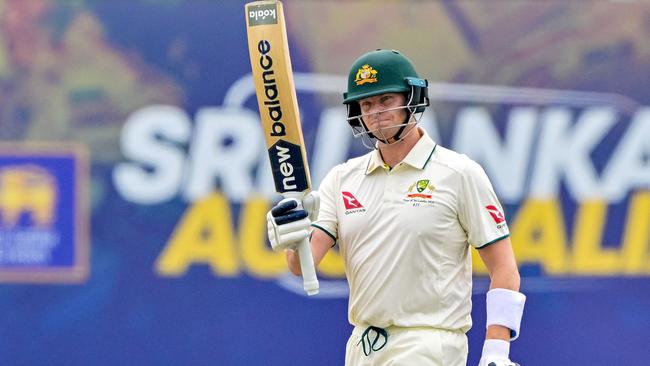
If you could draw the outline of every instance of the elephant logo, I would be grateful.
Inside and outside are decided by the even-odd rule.
[[[7,227],[16,227],[20,222],[22,215],[29,214],[34,225],[38,227],[50,227],[54,222],[55,207],[57,198],[57,188],[55,179],[47,170],[35,165],[18,165],[16,166],[7,166],[0,169],[0,225]]]

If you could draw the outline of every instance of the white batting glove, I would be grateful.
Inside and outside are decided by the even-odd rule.
[[[512,362],[509,358],[509,352],[510,344],[508,341],[493,339],[487,339],[484,343],[482,356],[478,366],[519,366],[519,364]]]
[[[317,192],[312,191],[304,197],[302,202],[296,199],[291,198],[283,199],[267,213],[267,227],[269,240],[274,251],[280,251],[286,249],[295,250],[298,244],[310,235],[310,230],[311,221],[317,219],[320,200]]]
[[[302,198],[302,204],[304,209],[308,212],[309,218],[312,221],[316,221],[318,217],[320,205],[320,197],[318,191],[311,191]]]

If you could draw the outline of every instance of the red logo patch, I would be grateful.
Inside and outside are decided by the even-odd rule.
[[[492,217],[496,224],[499,224],[505,221],[505,219],[502,213],[493,205],[487,205],[486,208]]]
[[[363,208],[362,204],[356,199],[352,193],[346,191],[342,191],[342,196],[343,200],[346,210],[354,209]]]

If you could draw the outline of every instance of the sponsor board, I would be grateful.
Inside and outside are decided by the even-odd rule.
[[[646,157],[650,151],[650,108],[622,102],[625,98],[598,93],[431,83],[431,99],[455,106],[447,125],[452,127],[451,133],[441,135],[442,117],[429,109],[420,123],[436,141],[478,161],[488,174],[505,210],[499,214],[486,208],[497,220],[506,219],[510,222],[513,245],[523,273],[546,278],[557,276],[637,276],[650,274],[649,234],[643,225],[650,212],[650,164]],[[141,205],[158,204],[181,198],[188,202],[187,210],[153,266],[161,277],[179,277],[193,264],[208,263],[218,277],[235,277],[244,272],[263,278],[277,278],[287,271],[283,255],[269,250],[262,219],[275,195],[258,116],[245,104],[254,97],[252,78],[248,75],[235,82],[226,94],[223,105],[197,110],[194,125],[185,111],[173,106],[150,106],[134,112],[127,121],[122,132],[123,143],[124,161],[116,165],[113,174],[115,187],[125,200]],[[304,125],[315,133],[307,145],[313,147],[310,157],[315,187],[332,167],[359,153],[345,120],[345,110],[339,106],[321,106],[319,118]],[[345,77],[331,75],[295,73],[298,94],[330,95],[340,93],[345,87]],[[321,275],[344,279],[342,259],[336,250],[332,249],[320,267]],[[430,205],[428,196],[436,188],[423,181],[415,181],[404,199]],[[201,216],[210,217],[217,211],[221,213],[211,230],[218,234],[206,243],[196,225]],[[206,245],[212,245],[212,254],[199,258],[189,254]],[[473,250],[475,275],[486,275],[487,271]],[[548,100],[563,100],[564,105],[548,104]],[[188,150],[165,141],[190,145]],[[153,172],[144,173],[142,166],[153,167]],[[240,212],[239,219],[230,219],[234,212]],[[228,145],[212,143],[229,139]],[[615,129],[618,133],[614,139],[609,132]],[[608,216],[609,208],[618,214]]]

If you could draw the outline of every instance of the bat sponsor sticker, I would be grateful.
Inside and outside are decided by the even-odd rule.
[[[259,5],[252,5],[248,6],[248,16],[249,26],[253,26],[271,24],[277,24],[277,4],[261,4]]]

